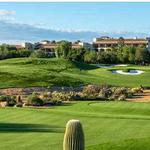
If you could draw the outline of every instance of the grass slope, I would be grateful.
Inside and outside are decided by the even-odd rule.
[[[111,69],[97,68],[91,65],[87,65],[85,64],[72,62],[62,59],[45,59],[21,58],[18,58],[14,59],[0,60],[0,88],[13,87],[17,87],[40,86],[49,86],[53,85],[70,86],[76,86],[82,84],[90,83],[101,84],[109,84],[123,86],[132,86],[132,87],[141,85],[149,86],[150,84],[149,75],[150,77],[150,67],[134,66],[129,65],[128,67],[117,67],[112,69],[125,69],[130,68],[144,70],[145,72],[144,74],[138,75],[137,76],[123,75],[112,74]]]
[[[80,119],[83,125],[85,133],[86,145],[86,150],[144,150],[150,150],[150,104],[148,103],[117,102],[78,102],[71,105],[65,106],[60,106],[48,109],[39,109],[17,108],[0,108],[0,142],[1,140],[0,149],[3,150],[27,150],[61,150],[63,141],[64,131],[66,122],[70,119]]]

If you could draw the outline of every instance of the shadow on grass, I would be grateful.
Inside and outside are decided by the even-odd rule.
[[[89,64],[79,62],[75,61],[71,62],[78,68],[81,70],[91,70],[99,68],[99,67]]]
[[[75,102],[65,102],[67,103],[63,103],[59,106],[72,106],[77,103]]]
[[[4,132],[7,133],[14,132],[12,133],[23,132],[40,132],[55,133],[62,133],[64,132],[64,128],[63,127],[55,126],[46,125],[38,124],[30,124],[14,123],[0,123],[0,133]]]

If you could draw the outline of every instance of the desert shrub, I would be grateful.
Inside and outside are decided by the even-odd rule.
[[[54,100],[58,100],[57,101],[61,100],[64,101],[68,101],[72,99],[73,97],[73,92],[67,92],[69,93],[65,92],[59,92],[55,91],[53,92],[52,93],[52,98],[50,99]]]
[[[101,88],[99,86],[93,85],[88,85],[84,87],[82,91],[83,94],[90,95],[98,94],[100,92]]]
[[[107,98],[111,96],[112,92],[110,88],[102,88],[99,94],[99,96],[104,97],[102,98]]]
[[[28,96],[27,101],[28,106],[29,105],[36,106],[42,106],[43,104],[43,100],[39,98],[37,94],[36,93],[32,93],[32,94]]]
[[[84,87],[81,94],[80,92],[79,94],[82,99],[97,99],[99,96],[100,90],[101,92],[101,87],[96,85],[88,85]]]
[[[8,106],[14,106],[16,103],[15,99],[10,99],[12,100],[8,101]]]
[[[112,87],[111,90],[112,90],[112,94],[110,98],[108,99],[115,100],[122,100],[120,99],[125,100],[127,98],[131,98],[133,95],[133,91],[132,93],[131,89],[123,87]]]
[[[82,92],[76,92],[73,97],[73,100],[82,100],[87,99],[87,95]]]
[[[54,105],[60,102],[61,103],[63,101],[82,100],[125,100],[127,98],[131,98],[133,95],[133,93],[131,89],[123,87],[113,87],[106,85],[96,86],[98,85],[87,85],[89,86],[85,86],[81,92],[74,92],[76,91],[68,92],[61,92],[57,91],[51,92],[44,92],[40,97],[43,101],[45,106],[50,104]]]
[[[55,105],[61,105],[62,104],[62,100],[51,100],[50,104],[53,105],[57,106]]]
[[[40,96],[40,97],[43,101],[45,106],[46,105],[58,105],[62,103],[62,101],[70,101],[74,99],[75,97],[76,99],[75,95],[76,97],[76,92],[61,92],[55,91],[53,92],[45,92],[41,95]]]
[[[126,96],[124,95],[120,95],[117,100],[122,101],[126,100]]]
[[[2,102],[6,101],[10,101],[11,100],[11,96],[3,95],[0,96],[0,101]]]
[[[119,96],[127,93],[127,88],[121,87],[122,88],[119,87],[115,89],[113,93],[113,95],[115,95],[116,97],[120,97]]]
[[[51,101],[52,97],[52,93],[50,92],[46,92],[42,93],[39,97],[43,100],[44,104],[45,104]]]
[[[44,100],[45,99],[48,99],[52,97],[52,93],[50,92],[44,92],[42,96]]]
[[[126,94],[127,99],[128,98],[132,98],[134,94],[131,89],[128,89],[127,93]]]
[[[51,105],[58,105],[62,104],[61,96],[60,92],[45,92],[41,95],[40,99],[41,97],[44,103],[44,105],[48,106]]]
[[[108,99],[108,100],[113,101],[118,99],[119,98],[114,95],[111,95]]]
[[[6,102],[7,103],[6,106],[14,106],[16,104],[15,97],[6,95],[1,95],[0,98],[0,102]]]
[[[135,87],[137,88],[133,88],[130,90],[134,93],[143,93],[143,90],[139,87]]]

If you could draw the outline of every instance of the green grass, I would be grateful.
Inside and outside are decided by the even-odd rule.
[[[45,59],[21,58],[18,58],[14,59],[0,60],[0,88],[14,87],[45,86],[57,85],[58,86],[77,86],[83,84],[93,83],[98,84],[108,84],[120,86],[125,86],[132,87],[141,85],[145,86],[149,86],[150,84],[149,75],[150,77],[150,67],[146,67],[129,65],[128,67],[113,67],[109,69],[100,68],[96,68],[96,67],[92,65],[88,65],[80,63],[68,61],[63,59]],[[143,74],[134,76],[126,75],[112,74],[111,69],[129,69],[127,68],[133,69],[137,69],[146,71]]]
[[[85,132],[86,146],[86,150],[149,150],[150,146],[150,103],[143,103],[121,102],[77,102],[73,104],[66,106],[59,106],[47,109],[40,109],[18,108],[1,108],[0,111],[0,150],[5,150],[62,150],[62,146],[65,127],[66,122],[70,119],[79,119],[82,123]]]

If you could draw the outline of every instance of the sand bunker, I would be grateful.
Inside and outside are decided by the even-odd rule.
[[[113,66],[117,67],[125,67],[129,65],[126,64],[120,64],[116,65]]]
[[[119,67],[125,67],[129,65],[126,64],[120,64],[116,65],[107,65],[109,66],[103,65],[96,65],[101,68],[106,68]]]
[[[130,70],[129,72],[125,72],[122,70],[113,70],[112,73],[116,74],[129,75],[139,75],[143,73],[144,73],[144,71],[138,70]]]

